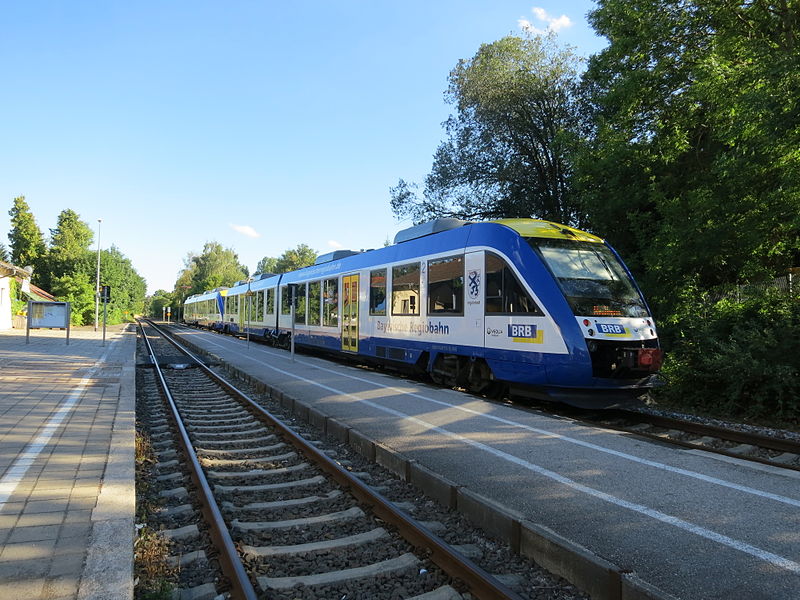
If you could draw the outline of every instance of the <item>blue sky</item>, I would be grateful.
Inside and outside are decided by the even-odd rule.
[[[459,59],[472,57],[480,46],[526,27],[559,29],[559,37],[586,57],[604,46],[585,23],[592,1],[436,0],[395,2],[360,0],[289,2],[116,2],[59,2],[3,2],[0,15],[0,242],[9,228],[7,213],[15,196],[24,195],[46,236],[63,208],[72,208],[95,229],[101,218],[101,246],[116,244],[148,282],[148,290],[171,289],[187,255],[212,240],[234,249],[251,271],[262,256],[276,256],[302,242],[323,253],[339,248],[375,248],[411,223],[396,221],[390,210],[388,189],[400,179],[421,182],[428,172],[451,107],[443,101],[449,73]]]

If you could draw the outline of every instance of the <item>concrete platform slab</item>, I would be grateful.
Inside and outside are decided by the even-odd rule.
[[[26,343],[24,330],[0,331],[0,543],[0,597],[33,600],[127,600],[133,597],[132,572],[135,498],[134,483],[135,333],[133,326],[109,327],[104,346],[101,333],[88,328],[73,328],[68,346],[64,330],[38,330],[31,332],[30,343]]]

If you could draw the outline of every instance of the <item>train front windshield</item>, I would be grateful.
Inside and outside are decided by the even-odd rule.
[[[570,240],[539,238],[527,238],[528,243],[538,252],[556,278],[575,315],[580,316],[591,316],[648,317],[648,311],[625,269],[611,250],[603,244]]]

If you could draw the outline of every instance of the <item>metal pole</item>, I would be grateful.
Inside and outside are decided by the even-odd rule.
[[[107,300],[105,299],[104,298],[103,325],[103,329],[102,346],[105,346],[106,333],[107,311]]]
[[[27,315],[26,322],[26,344],[30,344],[30,326],[32,315],[32,302],[28,301]]]
[[[97,240],[96,276],[96,287],[94,331],[98,331],[99,311],[100,276],[100,225],[103,219],[98,219]]]

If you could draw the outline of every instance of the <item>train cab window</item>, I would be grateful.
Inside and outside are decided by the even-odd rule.
[[[464,256],[458,256],[428,261],[428,314],[439,314],[464,315]]]
[[[420,315],[420,263],[413,263],[392,268],[392,315]]]
[[[544,314],[520,283],[512,270],[502,258],[490,252],[486,252],[485,259],[486,285],[486,313],[503,314],[525,314],[539,316]]]
[[[332,327],[338,327],[339,304],[338,289],[338,279],[330,279],[323,282],[323,326]]]
[[[275,305],[274,307],[275,297],[275,289],[268,289],[264,291],[266,295],[265,300],[265,313],[268,315],[273,315],[275,311]]]
[[[306,283],[301,284],[297,284],[295,294],[296,305],[295,310],[295,324],[306,324],[306,313],[307,305],[306,298],[307,294]]]
[[[321,282],[317,281],[308,284],[308,324],[318,326],[321,324]]]
[[[386,281],[387,269],[380,269],[370,272],[370,315],[377,316],[386,316]]]

